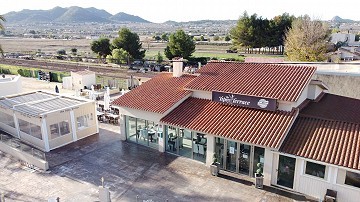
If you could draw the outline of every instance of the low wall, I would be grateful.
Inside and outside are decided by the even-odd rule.
[[[360,82],[360,74],[339,73],[327,72],[316,72],[315,76],[314,74],[314,79],[320,80],[324,82],[329,88],[329,92],[333,94],[349,97],[353,98],[360,99],[360,88],[359,90]]]
[[[29,164],[33,165],[43,170],[47,170],[49,169],[49,165],[48,162],[37,158],[27,153],[21,151],[6,144],[2,142],[0,142],[0,149],[1,151],[10,155]]]

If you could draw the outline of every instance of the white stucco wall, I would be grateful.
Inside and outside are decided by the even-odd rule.
[[[192,94],[192,97],[198,98],[211,100],[212,98],[212,92],[206,91],[202,91],[194,90]]]
[[[298,168],[296,172],[294,185],[296,185],[294,188],[295,191],[314,197],[318,199],[323,199],[327,189],[329,189],[337,191],[337,197],[338,201],[355,202],[359,201],[360,195],[360,188],[358,188],[346,185],[340,184],[337,181],[337,179],[343,169],[327,164],[325,175],[325,179],[323,179],[313,176],[305,174],[305,170],[306,160],[297,158],[297,163],[296,167]],[[340,177],[343,181],[345,178],[345,174]]]
[[[4,78],[0,78],[0,97],[3,96],[11,95],[13,94],[17,94],[22,92],[22,84],[21,80],[22,80],[20,75],[19,75],[15,77],[7,77],[3,79]]]

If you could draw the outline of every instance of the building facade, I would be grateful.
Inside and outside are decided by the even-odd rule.
[[[320,81],[312,79],[316,69],[315,67],[269,64],[211,62],[204,66],[195,74],[182,74],[182,61],[174,61],[174,73],[163,73],[148,81],[111,103],[120,107],[120,134],[123,139],[156,149],[162,152],[166,152],[192,159],[209,165],[216,159],[222,169],[231,172],[252,177],[260,167],[264,176],[264,185],[275,185],[301,192],[321,199],[328,188],[344,192],[338,196],[347,201],[352,201],[346,193],[352,193],[352,189],[358,190],[350,196],[355,196],[360,191],[359,187],[350,188],[346,187],[344,191],[332,186],[324,186],[309,190],[302,183],[316,183],[318,179],[310,177],[310,182],[306,182],[308,176],[304,174],[304,165],[310,162],[308,168],[321,169],[315,165],[311,164],[319,160],[300,155],[284,147],[289,144],[293,135],[297,137],[296,127],[304,109],[310,106],[312,101],[316,101],[323,98],[328,86]],[[331,165],[326,168],[331,177],[327,180],[334,181],[334,173],[331,162],[322,162]],[[343,181],[344,171],[336,172],[337,180]],[[360,150],[356,150],[352,153],[359,156]],[[358,169],[351,169],[356,174],[360,173]],[[310,138],[304,141],[314,141]]]

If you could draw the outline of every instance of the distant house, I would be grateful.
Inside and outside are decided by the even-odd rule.
[[[3,96],[5,96],[13,94],[17,94],[21,92],[22,90],[21,80],[21,76],[19,74],[18,76],[12,77],[1,77],[0,80],[0,97]]]
[[[71,77],[64,77],[63,80],[63,88],[68,89],[79,91],[85,89],[91,89],[91,85],[95,85],[96,83],[96,77],[95,72],[84,70],[85,71],[71,72]]]
[[[331,34],[331,42],[335,44],[339,42],[343,42],[347,44],[347,46],[360,46],[360,41],[356,41],[355,38],[355,34],[349,33],[335,33]]]

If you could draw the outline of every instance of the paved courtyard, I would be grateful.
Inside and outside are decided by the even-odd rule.
[[[0,191],[5,194],[6,201],[45,201],[50,198],[60,197],[60,201],[98,201],[98,188],[101,184],[101,176],[105,179],[105,186],[110,189],[112,201],[242,201],[307,201],[303,195],[292,194],[267,187],[263,190],[255,189],[252,182],[228,174],[217,177],[211,176],[207,167],[195,161],[165,153],[161,153],[149,148],[131,143],[120,141],[116,132],[120,128],[100,123],[100,133],[91,137],[81,140],[75,143],[53,151],[47,155],[51,168],[49,172],[34,171],[23,166],[16,160],[0,152]]]

